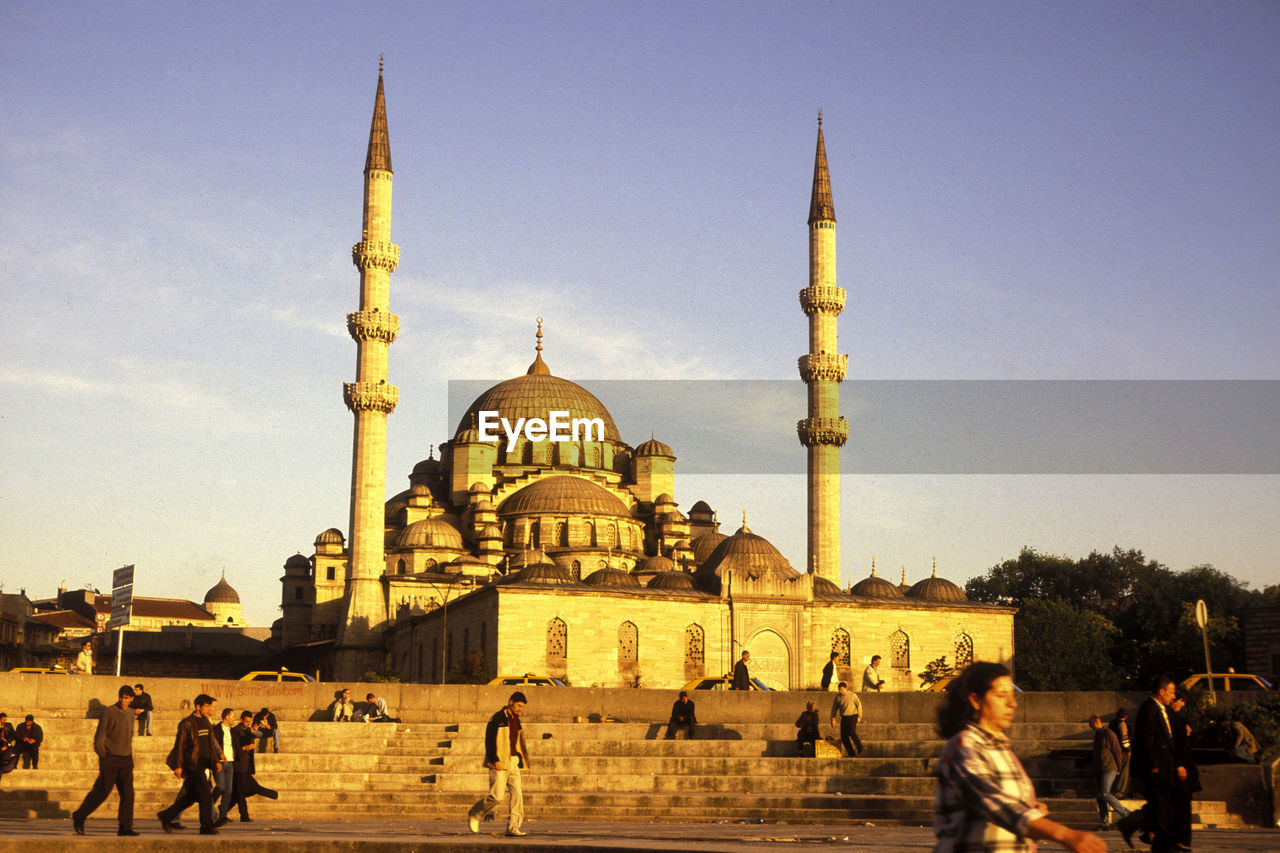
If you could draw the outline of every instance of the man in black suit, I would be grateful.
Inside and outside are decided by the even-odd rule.
[[[1132,741],[1132,773],[1140,780],[1146,801],[1143,808],[1120,821],[1118,827],[1127,844],[1133,848],[1131,837],[1140,828],[1142,842],[1151,845],[1153,851],[1171,851],[1176,849],[1173,835],[1174,823],[1173,807],[1175,783],[1187,777],[1186,767],[1178,765],[1175,755],[1172,724],[1168,708],[1175,699],[1175,685],[1169,678],[1162,676],[1156,680],[1152,695],[1142,703],[1137,712]]]

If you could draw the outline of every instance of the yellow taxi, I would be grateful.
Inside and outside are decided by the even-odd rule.
[[[687,691],[718,690],[730,690],[733,680],[731,676],[713,677],[709,676],[693,679],[683,686],[682,690]],[[749,689],[755,691],[771,691],[772,689],[755,677],[749,677]]]
[[[556,677],[536,675],[531,673],[527,673],[523,675],[499,676],[486,683],[490,685],[523,686],[558,686],[563,687],[567,686],[564,681]]]
[[[11,668],[8,672],[14,673],[37,674],[59,674],[68,675],[69,671],[60,666],[52,667],[17,667]]]
[[[292,682],[315,682],[314,678],[303,673],[292,672],[286,669],[276,671],[254,671],[244,674],[239,680],[243,681]]]

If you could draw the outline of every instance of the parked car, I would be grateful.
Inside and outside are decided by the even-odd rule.
[[[1194,690],[1209,691],[1210,680],[1215,691],[1227,692],[1236,691],[1270,691],[1276,689],[1271,683],[1262,677],[1248,673],[1202,673],[1193,675],[1181,681],[1181,686],[1188,691]]]
[[[253,671],[245,674],[238,680],[245,681],[295,682],[315,682],[314,678],[303,673],[292,672],[286,669],[277,671]]]
[[[710,676],[693,679],[681,688],[686,691],[709,690],[730,690],[733,680],[731,676],[712,677]],[[750,690],[761,691],[769,691],[773,690],[757,678],[750,677]]]
[[[532,673],[521,675],[498,676],[486,683],[490,685],[525,686],[558,686],[563,687],[567,686],[563,680],[552,676],[537,675]]]
[[[66,675],[70,672],[60,666],[54,666],[52,667],[15,667],[7,671],[13,673],[40,674],[61,674]]]

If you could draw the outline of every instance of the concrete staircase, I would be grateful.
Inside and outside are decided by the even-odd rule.
[[[793,725],[771,723],[700,726],[695,740],[664,740],[665,726],[646,723],[541,722],[531,717],[525,725],[533,766],[525,777],[526,809],[531,818],[654,821],[754,821],[823,824],[928,824],[932,819],[934,784],[930,771],[941,744],[927,724],[870,724],[859,727],[867,751],[856,759],[796,756]],[[488,786],[482,762],[484,719],[473,714],[457,723],[343,724],[281,719],[282,752],[256,756],[259,781],[281,792],[278,802],[252,797],[249,808],[255,820],[352,818],[396,820],[459,819]],[[96,779],[96,760],[91,751],[94,720],[38,717],[46,732],[39,771],[18,769],[0,779],[0,818],[67,818]],[[1011,732],[1042,797],[1057,819],[1079,827],[1097,822],[1088,770],[1049,756],[1051,750],[1088,745],[1075,724],[1023,723]],[[159,725],[166,734],[134,740],[137,821],[146,822],[173,799],[179,784],[162,762],[172,743],[171,720]],[[114,817],[114,796],[96,813],[97,818]]]

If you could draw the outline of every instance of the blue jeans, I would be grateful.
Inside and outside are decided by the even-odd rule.
[[[214,784],[221,789],[220,803],[216,803],[219,818],[226,816],[233,803],[234,761],[228,761],[223,764],[222,769],[214,772]]]
[[[279,739],[278,728],[274,729],[263,729],[254,733],[254,738],[261,738],[257,751],[262,752],[266,752],[266,738],[270,737],[272,740],[273,751],[278,753],[279,749]]]
[[[1119,771],[1111,771],[1103,771],[1097,779],[1097,791],[1096,795],[1101,823],[1105,824],[1109,823],[1108,806],[1122,818],[1130,814],[1130,810],[1125,807],[1115,796],[1112,792],[1112,787]]]

